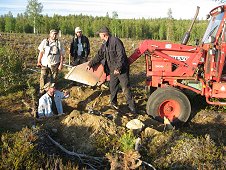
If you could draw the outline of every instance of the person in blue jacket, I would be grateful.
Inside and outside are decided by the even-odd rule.
[[[51,83],[49,82],[45,84],[44,88],[46,91],[46,92],[39,100],[38,110],[38,114],[37,116],[38,118],[43,117],[49,117],[55,115],[59,115],[64,114],[63,109],[62,103],[62,99],[69,97],[69,93],[67,92],[62,92],[58,90],[56,90],[55,85],[55,83]]]

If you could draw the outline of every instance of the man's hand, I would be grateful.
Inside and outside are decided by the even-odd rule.
[[[114,74],[116,75],[120,74],[120,71],[116,69],[115,71],[114,69]]]
[[[42,65],[39,61],[37,64],[37,67],[41,67]]]
[[[59,66],[58,65],[58,70],[62,70],[63,66],[63,64],[61,62]]]
[[[66,97],[67,99],[70,95],[71,94],[67,91],[63,91],[65,99]]]
[[[86,68],[86,70],[90,70],[91,68],[91,67],[87,65]]]
[[[38,57],[37,63],[37,67],[42,67],[41,61],[44,53],[44,51],[40,51]]]

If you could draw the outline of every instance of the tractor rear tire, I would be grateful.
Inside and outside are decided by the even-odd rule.
[[[164,88],[159,88],[152,93],[149,98],[147,102],[147,108],[146,106],[147,114],[152,116],[155,119],[161,122],[163,122],[165,116],[171,123],[171,124],[176,126],[184,123],[189,119],[191,112],[191,106],[190,102],[188,98],[181,90],[171,87],[168,87]]]

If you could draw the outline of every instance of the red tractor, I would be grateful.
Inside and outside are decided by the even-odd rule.
[[[191,110],[191,105],[187,96],[184,91],[190,91],[205,96],[207,103],[214,105],[226,105],[226,102],[220,102],[220,99],[226,98],[226,78],[223,74],[226,70],[225,64],[226,50],[226,4],[215,8],[209,12],[210,21],[203,38],[201,42],[195,46],[187,45],[192,27],[196,18],[197,18],[199,7],[193,21],[181,44],[151,40],[144,40],[129,58],[130,65],[142,55],[145,55],[146,65],[146,85],[153,91],[148,99],[146,109],[148,114],[156,119],[163,120],[165,116],[171,123],[175,124],[179,122],[186,122],[190,116]],[[93,82],[97,84],[103,83],[106,77],[101,66],[101,71],[95,70],[97,69],[91,70],[97,75],[95,80]],[[70,71],[66,78],[68,78],[73,71]],[[75,77],[70,79],[74,81]],[[86,82],[85,82],[85,84],[91,84]]]
[[[129,58],[130,63],[132,63],[143,54],[145,54],[146,62],[146,73],[147,77],[146,84],[150,87],[156,87],[156,89],[150,96],[147,103],[147,113],[157,119],[163,119],[164,116],[174,123],[178,122],[186,122],[190,116],[191,108],[190,102],[187,96],[182,92],[185,89],[192,91],[203,96],[205,96],[207,103],[215,105],[226,105],[226,102],[221,102],[214,100],[212,100],[213,98],[222,99],[226,98],[226,84],[222,73],[225,72],[224,67],[226,52],[226,6],[219,6],[210,11],[211,18],[208,26],[201,43],[195,46],[186,45],[188,41],[192,27],[197,16],[199,8],[197,10],[193,23],[183,39],[181,44],[177,44],[168,42],[161,42],[153,40],[147,40],[142,42],[139,47]]]

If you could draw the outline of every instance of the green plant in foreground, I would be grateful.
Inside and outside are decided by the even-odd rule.
[[[141,166],[142,161],[138,159],[140,158],[140,156],[139,152],[134,150],[135,140],[136,139],[134,135],[130,130],[129,132],[122,135],[119,140],[121,152],[112,153],[108,153],[106,156],[108,159],[110,163],[111,169],[120,169],[129,170],[136,169]]]
[[[127,133],[123,134],[119,140],[119,141],[121,145],[120,147],[123,152],[129,151],[130,150],[134,150],[135,141],[136,139],[132,132],[130,131]]]
[[[101,154],[103,154],[107,152],[112,152],[118,149],[119,145],[119,144],[117,140],[117,136],[115,135],[106,135],[100,134],[95,136],[95,145],[97,149],[97,152]]]

